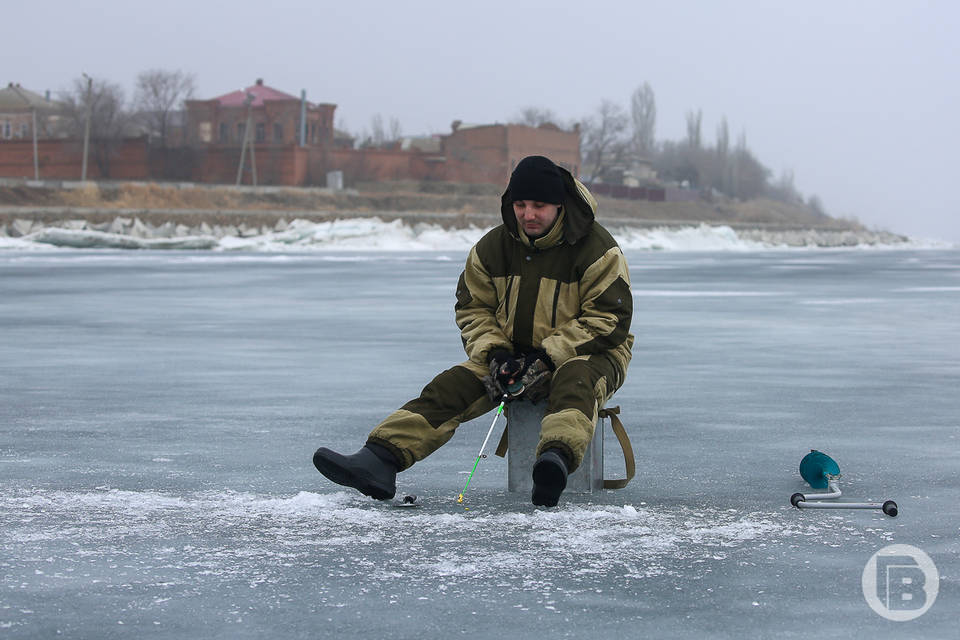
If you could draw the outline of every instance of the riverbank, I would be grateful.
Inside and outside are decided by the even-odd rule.
[[[395,214],[388,221],[383,216],[338,214],[322,220],[319,214],[304,214],[314,219],[278,217],[275,222],[265,212],[205,212],[149,211],[130,217],[100,212],[87,212],[86,218],[43,221],[43,216],[14,218],[10,224],[0,226],[0,248],[29,250],[47,247],[119,249],[166,249],[275,252],[326,250],[421,250],[466,251],[493,225],[466,223],[463,216],[444,217],[440,214],[405,215]],[[733,228],[727,225],[685,224],[616,225],[605,219],[606,225],[623,249],[700,251],[705,250],[757,250],[806,247],[812,248],[867,247],[921,248],[908,239],[883,232],[843,230]]]
[[[298,229],[353,219],[388,224],[397,223],[414,230],[432,226],[447,231],[491,228],[500,223],[498,190],[491,185],[457,185],[429,183],[397,183],[362,185],[357,189],[336,191],[322,188],[246,187],[189,184],[64,182],[58,183],[7,180],[0,183],[0,237],[29,238],[37,242],[71,246],[142,247],[142,241],[188,239],[181,243],[192,247],[220,245],[223,239],[263,237],[286,233],[296,221]],[[598,220],[611,229],[677,233],[685,229],[707,228],[731,231],[741,239],[767,246],[821,246],[894,245],[910,241],[906,237],[883,231],[870,231],[855,222],[831,218],[798,204],[792,205],[768,200],[707,202],[703,201],[661,203],[600,198]]]

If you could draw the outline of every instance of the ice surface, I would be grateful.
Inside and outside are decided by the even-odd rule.
[[[960,406],[960,253],[955,251],[679,252],[627,251],[635,294],[635,357],[627,383],[615,398],[637,454],[637,477],[625,490],[565,497],[557,510],[534,509],[526,496],[506,493],[506,462],[492,456],[482,461],[463,506],[454,501],[489,424],[488,416],[466,425],[437,454],[400,475],[399,493],[417,493],[424,506],[402,510],[364,498],[322,479],[309,462],[317,445],[353,451],[378,420],[414,395],[432,375],[464,358],[453,318],[454,287],[467,250],[242,252],[78,250],[10,251],[0,254],[0,573],[0,637],[427,638],[837,637],[848,638],[954,638],[958,605]],[[926,550],[940,570],[940,594],[931,611],[909,623],[890,623],[869,610],[861,593],[861,571],[873,552],[897,542]],[[796,467],[810,447],[828,452],[840,463],[845,500],[898,500],[902,514],[894,520],[876,512],[807,512],[790,508],[789,495],[805,489]],[[616,443],[608,437],[608,475],[619,475]]]

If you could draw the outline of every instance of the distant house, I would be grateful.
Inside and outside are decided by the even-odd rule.
[[[36,121],[38,139],[50,138],[56,134],[59,124],[61,105],[49,99],[49,96],[43,96],[22,87],[18,84],[10,83],[4,88],[0,89],[0,140],[28,140],[33,138],[34,134],[33,128]]]
[[[304,146],[320,146],[333,143],[335,136],[333,123],[336,104],[306,102],[295,96],[265,85],[262,79],[258,79],[254,85],[207,100],[186,100],[187,120],[187,143],[192,146],[238,146],[242,144],[249,111],[253,128],[253,141],[258,144],[299,144],[301,133],[301,112],[305,113]]]
[[[623,184],[627,186],[634,187],[645,186],[657,180],[657,174],[653,167],[653,162],[645,158],[637,158],[631,163],[630,167],[623,172]]]

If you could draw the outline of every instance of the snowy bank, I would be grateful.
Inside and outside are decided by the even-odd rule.
[[[410,224],[398,219],[387,222],[376,217],[359,217],[320,222],[296,219],[289,223],[282,219],[272,226],[238,224],[212,225],[205,222],[194,226],[169,222],[157,225],[121,215],[109,222],[93,223],[82,219],[53,223],[46,223],[20,218],[0,227],[0,249],[28,250],[48,247],[119,249],[246,251],[272,252],[330,250],[420,251],[441,250],[468,250],[488,229],[475,226],[452,228],[422,222]],[[745,251],[799,247],[952,248],[948,243],[912,240],[887,232],[813,229],[805,230],[734,229],[723,225],[640,227],[607,225],[624,249],[684,251]]]

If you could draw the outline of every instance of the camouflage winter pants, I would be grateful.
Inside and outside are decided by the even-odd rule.
[[[419,397],[408,402],[381,422],[370,434],[368,441],[387,447],[401,461],[403,470],[425,458],[447,442],[461,423],[474,419],[493,409],[495,405],[487,395],[481,379],[490,372],[486,367],[467,361],[441,373],[424,387]],[[616,369],[604,355],[576,357],[562,364],[552,377],[546,413],[542,421],[537,454],[549,448],[557,448],[565,452],[572,465],[570,472],[580,465],[597,423],[598,411],[622,383]]]

